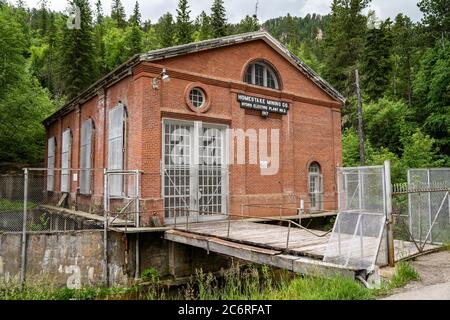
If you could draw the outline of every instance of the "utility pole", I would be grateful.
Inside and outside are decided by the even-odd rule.
[[[360,156],[360,163],[362,166],[365,165],[365,152],[363,124],[362,97],[361,99],[360,85],[359,72],[357,68],[355,71],[356,87],[358,104],[357,108],[358,118],[358,134],[359,138]]]

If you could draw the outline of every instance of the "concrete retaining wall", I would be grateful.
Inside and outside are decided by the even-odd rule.
[[[27,243],[26,280],[29,284],[44,281],[71,288],[79,288],[86,285],[103,286],[103,269],[104,263],[103,230],[89,230],[87,231],[77,231],[42,233],[31,233],[27,235]],[[140,273],[149,267],[157,270],[162,280],[174,280],[187,277],[195,273],[197,269],[201,269],[205,272],[216,272],[230,267],[233,259],[213,253],[208,254],[205,250],[168,241],[163,238],[163,233],[140,234]],[[113,232],[108,232],[109,285],[116,286],[129,286],[135,277],[135,259],[136,235],[126,235]],[[2,233],[0,237],[0,280],[19,279],[21,262],[21,233]]]
[[[31,233],[27,235],[27,245],[26,278],[28,282],[45,280],[60,285],[66,285],[70,288],[79,288],[83,285],[101,285],[103,280],[103,231],[84,231],[49,233]],[[0,235],[0,280],[18,279],[20,274],[21,258],[21,233],[5,233]],[[120,235],[112,232],[109,235],[109,276],[111,285],[126,285],[128,281],[128,273],[125,267],[125,245]]]

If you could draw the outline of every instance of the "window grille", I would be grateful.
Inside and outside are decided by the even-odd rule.
[[[91,193],[91,174],[90,170],[92,167],[92,141],[93,123],[92,119],[87,119],[82,125],[81,131],[80,164],[80,193],[86,195]]]
[[[71,152],[72,137],[70,128],[63,132],[62,141],[61,165],[61,192],[70,192],[70,180]]]
[[[55,159],[56,141],[55,137],[51,137],[48,141],[47,167],[48,168],[47,173],[47,191],[54,191],[54,177]]]
[[[315,162],[310,165],[309,170],[309,182],[310,204],[310,210],[315,211],[323,209],[323,179],[320,170],[320,165]]]
[[[124,132],[125,110],[123,105],[121,104],[109,111],[108,132],[108,170],[124,170]],[[123,196],[123,175],[111,175],[109,179],[109,195],[119,197]]]

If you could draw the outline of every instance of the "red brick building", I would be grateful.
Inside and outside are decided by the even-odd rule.
[[[264,204],[268,207],[277,206],[298,208],[301,197],[311,210],[337,210],[335,169],[342,164],[341,127],[341,108],[345,100],[342,96],[267,32],[255,32],[152,51],[132,58],[101,79],[44,122],[47,129],[47,167],[53,168],[141,170],[140,190],[141,194],[142,224],[149,224],[149,215],[158,214],[162,223],[171,223],[176,210],[191,210],[191,215],[199,219],[223,219],[226,213],[241,214],[243,204]],[[49,171],[47,191],[56,195],[62,192],[70,193],[70,199],[92,211],[102,207],[104,189],[102,174],[82,174],[76,177],[66,172]],[[237,147],[230,151],[233,140],[227,129],[242,130],[250,139],[255,132],[258,142],[251,140],[246,144],[246,164],[238,164],[237,158],[242,156]],[[279,147],[279,166],[269,176],[262,173],[273,165],[271,157],[253,159],[249,153],[257,142],[259,148],[267,140],[268,155]],[[124,191],[123,180],[115,179],[109,191],[119,197]],[[252,215],[279,215],[279,209],[251,210]],[[273,140],[274,128],[279,130],[279,140]],[[268,129],[267,138],[262,137],[260,129]],[[291,210],[281,210],[286,215],[296,214]]]

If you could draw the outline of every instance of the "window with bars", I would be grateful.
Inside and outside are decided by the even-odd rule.
[[[124,169],[125,138],[125,122],[126,118],[125,113],[125,108],[123,104],[120,104],[109,111],[108,124],[108,170],[112,171],[115,170],[119,171]],[[117,197],[123,196],[123,176],[118,174],[116,175],[109,175],[109,192],[110,196]]]
[[[323,209],[323,180],[321,172],[320,166],[317,162],[313,162],[309,167],[309,184],[310,206],[310,210],[314,211]]]
[[[93,123],[92,119],[88,119],[82,124],[81,133],[80,159],[80,193],[86,195],[91,194],[91,179],[92,157],[92,149],[93,127]]]
[[[48,139],[48,143],[47,162],[47,191],[54,191],[54,179],[55,157],[56,145],[56,141],[55,137],[52,137]]]
[[[260,61],[250,64],[248,67],[245,74],[245,82],[256,85],[270,88],[275,89],[280,89],[279,80],[276,73],[274,69],[266,63]]]
[[[70,174],[71,158],[71,154],[72,136],[70,128],[63,131],[62,141],[61,164],[61,192],[66,192],[64,193],[70,192]]]

